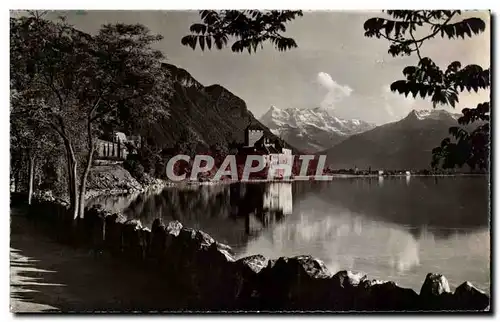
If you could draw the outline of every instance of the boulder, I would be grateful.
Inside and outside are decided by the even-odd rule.
[[[118,214],[114,214],[105,217],[105,247],[113,254],[117,254],[121,252],[122,233],[121,226],[122,224],[118,222]]]
[[[198,296],[202,304],[201,308],[205,310],[223,310],[236,309],[233,295],[234,291],[234,286],[232,277],[234,274],[234,265],[235,259],[226,248],[220,248],[218,243],[213,242],[208,248],[202,247],[195,251],[192,266],[193,281],[195,285],[194,289],[198,292]]]
[[[380,311],[384,312],[399,311],[417,311],[420,309],[419,302],[419,295],[414,290],[400,287],[393,282],[389,281],[367,280],[363,280],[359,286],[359,290],[354,309],[359,310]]]
[[[95,252],[100,253],[103,251],[105,245],[104,241],[105,235],[105,218],[107,213],[103,211],[99,212],[95,212],[90,215],[85,215],[86,228],[89,237],[90,246]]]
[[[490,300],[489,296],[484,292],[474,287],[472,283],[466,281],[455,289],[454,296],[458,310],[467,310],[478,311],[489,310]]]
[[[261,294],[261,289],[264,285],[260,285],[259,273],[268,265],[268,261],[263,255],[252,255],[238,260],[234,263],[233,278],[232,284],[234,287],[232,297],[234,300],[237,307],[244,310],[256,310],[260,308]]]
[[[262,270],[259,275],[261,288],[262,300],[265,309],[300,310],[310,310],[325,309],[328,303],[327,296],[329,291],[331,274],[321,260],[308,256],[297,256],[292,258],[282,257],[275,261],[269,261],[268,266]]]
[[[355,272],[343,270],[338,272],[333,276],[332,277],[332,282],[335,287],[339,287],[345,289],[354,288],[358,286],[364,281],[366,280],[366,275],[360,272]]]
[[[169,234],[177,237],[179,234],[183,227],[183,225],[178,221],[171,221],[173,222],[169,222],[166,228],[166,232]]]
[[[165,226],[162,224],[160,219],[155,219],[153,222],[151,232],[151,238],[150,251],[149,253],[152,260],[157,263],[161,266],[165,259],[166,245],[166,241],[167,235],[165,230]]]
[[[217,243],[217,247],[220,249],[226,250],[229,253],[234,256],[234,253],[231,247],[228,245],[218,242]]]
[[[419,295],[421,307],[425,310],[436,311],[451,310],[456,309],[456,304],[453,295],[450,290],[449,284],[445,276],[440,274],[432,273],[428,273],[423,284]]]
[[[434,296],[438,296],[444,293],[451,293],[448,281],[447,281],[446,277],[440,274],[428,273],[423,284],[421,288],[420,295],[423,296],[430,297]]]
[[[146,260],[147,256],[150,251],[151,234],[151,230],[147,227],[143,227],[140,231],[140,241],[139,239],[140,246],[142,253],[142,260]]]
[[[141,242],[141,237],[142,225],[140,220],[133,219],[127,221],[123,224],[122,237],[122,251],[125,257],[135,263],[139,263],[142,259],[143,253]]]
[[[196,244],[194,245],[200,249],[206,249],[212,245],[217,243],[216,242],[209,234],[208,234],[200,230],[199,230],[197,231],[196,231],[194,240]],[[219,247],[217,247],[217,249],[222,249]]]
[[[192,307],[204,310],[218,310],[232,306],[230,278],[232,274],[232,264],[234,259],[227,246],[216,242],[210,235],[202,231],[182,227],[180,223],[172,222],[166,227],[167,237],[167,257],[166,269],[177,289],[182,291],[180,296],[185,297]]]
[[[328,302],[327,306],[329,310],[340,311],[354,310],[355,309],[364,306],[359,303],[364,303],[364,299],[360,301],[360,296],[365,295],[361,292],[365,290],[361,287],[366,279],[366,275],[360,272],[355,272],[343,270],[336,273],[331,279],[329,283],[329,291],[326,297]]]

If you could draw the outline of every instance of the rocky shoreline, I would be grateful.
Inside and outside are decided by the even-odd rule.
[[[132,186],[125,188],[120,188],[98,189],[88,189],[86,192],[86,200],[105,195],[116,195],[137,193],[143,193],[149,191],[154,191],[162,189],[169,186],[174,185],[171,182],[156,178],[145,184],[139,184],[139,186]]]
[[[392,312],[425,311],[490,311],[490,297],[466,281],[452,292],[445,277],[431,272],[427,275],[419,293],[411,289],[399,287],[395,282],[369,279],[365,274],[343,271],[332,274],[321,260],[309,256],[283,257],[276,259],[268,259],[261,255],[255,255],[236,260],[230,247],[218,242],[203,231],[184,227],[179,221],[163,223],[157,218],[151,227],[143,227],[140,221],[127,219],[118,214],[112,214],[96,206],[86,211],[85,218],[74,222],[68,214],[65,206],[54,202],[36,201],[30,208],[31,218],[44,224],[59,241],[90,248],[97,252],[105,252],[131,263],[151,268],[161,273],[164,278],[176,291],[176,296],[188,298],[190,305],[184,310],[195,311],[312,311],[317,312],[360,311]]]

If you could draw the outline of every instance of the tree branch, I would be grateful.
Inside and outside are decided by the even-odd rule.
[[[432,33],[422,38],[417,40],[412,36],[413,40],[416,44],[420,42],[420,44],[426,40],[432,38],[438,34],[444,26],[448,24],[455,14],[456,13],[452,13],[448,19],[442,24],[432,24],[435,26],[441,26],[438,28]],[[392,42],[401,44],[405,42],[404,40],[399,40],[388,36],[383,34],[379,29],[376,33],[380,36]],[[395,23],[401,22],[402,21],[390,20],[386,19]],[[412,24],[416,24],[416,22],[411,21],[410,23]],[[411,25],[410,28],[410,35],[412,34]]]
[[[413,34],[413,30],[410,25],[410,32],[409,32],[412,39],[415,45],[416,50],[418,58],[420,59],[418,60],[422,60],[421,53],[420,55],[420,51],[419,49],[422,44],[421,42],[420,45],[417,43]]]

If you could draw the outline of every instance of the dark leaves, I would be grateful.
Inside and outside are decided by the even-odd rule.
[[[430,97],[434,106],[441,105],[450,105],[454,108],[459,101],[459,91],[467,90],[469,91],[473,90],[477,92],[480,89],[487,89],[490,85],[489,69],[483,70],[480,66],[474,65],[468,65],[462,68],[460,62],[454,62],[450,64],[444,73],[430,58],[425,57],[419,61],[418,66],[408,66],[403,69],[403,74],[406,79],[397,81],[391,84],[391,90],[407,96],[411,93],[413,97],[419,95],[423,98]]]
[[[421,58],[420,51],[422,44],[427,40],[436,37],[444,37],[452,39],[471,37],[485,31],[486,25],[482,19],[474,17],[452,22],[452,18],[461,15],[461,10],[386,10],[391,19],[375,17],[365,21],[364,28],[366,37],[384,38],[390,41],[388,52],[393,56],[411,55],[415,51],[420,59],[417,66],[409,66],[403,69],[404,80],[398,80],[391,84],[391,90],[407,96],[411,94],[415,98],[418,94],[423,98],[429,98],[435,107],[439,105],[448,105],[455,107],[459,102],[459,93],[464,91],[475,92],[490,88],[490,71],[477,65],[470,65],[463,67],[460,62],[455,61],[448,65],[444,71],[429,58]],[[433,149],[432,166],[447,168],[461,167],[467,165],[472,168],[486,169],[489,165],[489,131],[490,109],[489,102],[484,102],[471,109],[467,108],[462,111],[463,115],[458,120],[459,125],[467,125],[474,122],[484,122],[471,133],[469,128],[463,128],[459,126],[451,127],[449,131],[454,140],[445,137],[440,146]],[[424,29],[427,34],[422,36]],[[420,26],[423,32],[418,32]]]
[[[468,18],[456,23],[449,24],[443,25],[439,25],[433,26],[433,31],[439,31],[441,36],[443,37],[445,36],[452,39],[461,37],[464,40],[465,36],[470,37],[473,35],[477,35],[485,30],[485,23],[482,19],[478,18]]]
[[[485,29],[485,22],[479,18],[468,18],[455,23],[451,23],[452,18],[461,14],[460,10],[387,10],[386,13],[393,19],[378,17],[371,18],[365,21],[364,26],[364,35],[367,37],[384,38],[390,41],[388,53],[394,56],[405,56],[418,51],[424,41],[433,38],[437,36],[451,38],[461,38],[470,37],[484,31]],[[431,32],[425,36],[418,38],[416,36],[428,31],[430,28]]]
[[[445,138],[439,147],[432,150],[433,157],[432,166],[438,166],[440,165],[444,168],[449,168],[460,167],[467,165],[471,168],[485,169],[489,166],[490,148],[490,134],[489,113],[490,109],[488,101],[477,105],[477,107],[472,109],[466,108],[462,110],[463,116],[459,118],[458,123],[461,125],[466,125],[478,121],[483,123],[473,130],[459,126],[450,127],[449,132],[453,139],[449,138]]]
[[[198,36],[192,35],[188,35],[184,37],[181,40],[182,45],[186,45],[190,47],[194,50],[196,48],[197,40]]]
[[[462,111],[463,116],[462,116],[458,119],[458,123],[462,125],[466,125],[477,121],[483,121],[488,122],[490,119],[490,104],[489,102],[486,102],[478,104],[476,108],[468,109],[470,108],[464,108]]]
[[[296,43],[293,39],[284,37],[281,33],[286,31],[286,23],[302,15],[302,11],[294,11],[286,10],[282,11],[274,10],[269,11],[249,10],[224,10],[220,11],[208,10],[200,11],[200,17],[203,22],[194,24],[189,28],[192,34],[182,38],[181,43],[194,49],[196,48],[196,44],[199,43],[202,50],[206,47],[211,50],[213,43],[218,50],[226,47],[229,39],[234,37],[235,41],[231,47],[232,52],[241,52],[246,51],[249,53],[256,52],[258,47],[262,48],[265,42],[271,42],[279,51],[283,51],[298,47]]]
[[[205,34],[207,29],[207,26],[204,24],[196,23],[192,25],[191,24],[190,30],[192,33],[201,34]]]

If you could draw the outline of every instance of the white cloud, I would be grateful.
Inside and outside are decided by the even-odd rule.
[[[340,101],[345,98],[350,96],[353,91],[353,89],[347,85],[342,85],[338,83],[327,73],[323,72],[319,72],[316,78],[318,83],[328,91],[321,103],[321,107],[328,108],[332,109],[335,108],[334,104]]]
[[[417,109],[415,97],[414,99],[411,93],[406,98],[404,94],[400,94],[397,92],[392,92],[390,89],[390,85],[384,85],[381,89],[381,96],[383,99],[382,103],[385,111],[389,118],[386,120],[390,121],[394,121],[404,117],[413,109]]]

